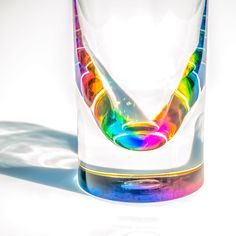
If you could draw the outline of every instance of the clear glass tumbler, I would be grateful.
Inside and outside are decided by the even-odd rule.
[[[74,6],[74,21],[76,80],[78,88],[78,152],[80,160],[79,173],[79,182],[82,189],[91,195],[112,200],[130,202],[152,202],[169,200],[185,196],[199,189],[203,183],[203,133],[205,86],[206,52],[207,6],[207,0],[73,0]]]

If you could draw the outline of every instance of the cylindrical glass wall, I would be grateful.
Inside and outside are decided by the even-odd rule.
[[[76,80],[78,88],[78,136],[80,165],[79,170],[79,182],[82,189],[93,195],[112,200],[131,202],[151,202],[168,200],[178,198],[189,194],[197,190],[203,184],[203,132],[205,85],[206,54],[207,0],[93,0],[74,0],[74,20],[76,72]]]

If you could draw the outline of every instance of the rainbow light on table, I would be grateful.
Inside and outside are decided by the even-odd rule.
[[[198,46],[191,56],[178,86],[172,95],[169,101],[158,115],[152,120],[148,120],[132,99],[127,95],[111,77],[103,66],[95,56],[87,43],[84,35],[82,34],[77,11],[78,7],[76,1],[74,1],[75,5],[75,38],[76,58],[77,84],[80,92],[85,102],[90,109],[98,125],[106,137],[114,143],[122,147],[130,150],[143,151],[152,150],[161,147],[174,137],[181,126],[186,116],[199,98],[201,93],[205,86],[204,69],[205,71],[205,46],[206,12],[207,0],[206,2],[200,30]],[[116,99],[112,98],[104,84],[104,80],[108,84]]]

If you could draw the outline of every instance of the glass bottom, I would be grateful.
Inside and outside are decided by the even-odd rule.
[[[97,197],[115,201],[139,203],[157,202],[171,200],[186,196],[198,190],[203,185],[204,176],[203,163],[194,168],[182,171],[159,174],[146,174],[142,175],[128,174],[120,174],[95,171],[84,167],[80,164],[79,171],[79,183],[81,188],[86,192]]]

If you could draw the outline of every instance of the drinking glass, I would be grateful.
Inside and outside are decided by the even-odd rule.
[[[75,59],[76,80],[78,89],[78,152],[80,163],[78,172],[79,184],[84,191],[94,196],[111,200],[129,202],[156,202],[174,199],[188,195],[200,188],[203,183],[203,134],[205,87],[207,19],[207,0],[73,0],[74,11]]]

